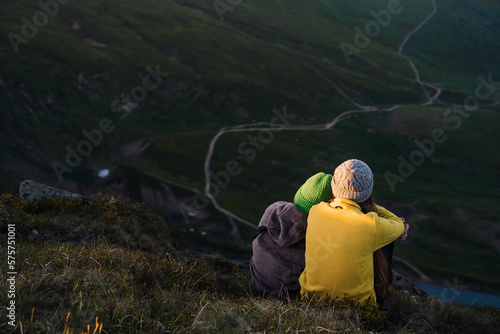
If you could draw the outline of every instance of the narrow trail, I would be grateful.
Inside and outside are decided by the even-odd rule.
[[[314,66],[307,62],[303,61],[304,64],[313,69],[314,73],[315,72],[326,81],[343,97],[352,104],[361,109],[366,110],[374,108],[375,107],[369,106],[364,106],[356,102],[336,84],[327,77],[324,75],[317,69]]]
[[[407,60],[415,74],[415,80],[422,88],[422,90],[426,98],[430,99],[422,104],[422,106],[433,104],[435,100],[439,97],[442,91],[442,89],[433,85],[424,82],[420,80],[420,77],[418,69],[417,69],[412,60],[405,55],[401,54],[402,57],[406,60]],[[426,87],[428,87],[432,88],[436,90],[436,93],[432,96],[430,96],[429,92]]]
[[[217,140],[223,135],[227,133],[265,131],[276,129],[280,131],[323,131],[331,129],[337,124],[342,121],[362,113],[392,111],[400,107],[398,105],[388,108],[380,108],[372,107],[359,110],[348,110],[336,116],[335,119],[328,123],[316,125],[295,125],[281,126],[277,127],[273,124],[268,122],[264,122],[245,124],[232,127],[226,127],[219,130],[210,143],[208,152],[205,160],[204,169],[206,183],[205,186],[205,196],[210,199],[215,208],[227,216],[233,229],[231,234],[241,241],[241,235],[235,221],[236,220],[246,225],[256,228],[256,225],[226,209],[220,206],[215,197],[210,192],[211,186],[210,177],[211,173],[210,162],[212,158]]]
[[[412,69],[415,74],[415,82],[419,83],[425,96],[428,100],[421,105],[425,106],[433,104],[436,99],[441,95],[442,89],[433,85],[424,82],[420,80],[420,76],[419,72],[417,68],[411,59],[402,53],[403,50],[412,35],[419,31],[437,12],[437,7],[436,0],[432,0],[433,7],[433,11],[418,25],[405,36],[403,40],[400,44],[397,53],[401,55],[410,65]],[[436,90],[435,94],[431,96],[429,92],[426,87],[428,87]]]
[[[400,262],[404,264],[412,270],[417,274],[419,275],[422,280],[429,282],[432,280],[414,265],[408,261],[398,257],[394,256],[393,255],[393,259]]]
[[[437,11],[437,5],[435,0],[432,0],[433,6],[433,11],[416,27],[408,33],[400,44],[397,53],[401,54],[403,49],[407,43],[410,37],[417,32],[435,15]]]
[[[248,226],[256,227],[256,225],[228,210],[224,208],[218,203],[216,198],[210,193],[211,187],[210,177],[211,173],[210,163],[214,152],[216,143],[221,136],[227,133],[240,132],[247,132],[273,130],[273,125],[266,122],[259,122],[239,125],[221,128],[211,141],[208,150],[204,165],[205,182],[204,193],[207,198],[209,198],[215,208],[227,216],[233,230],[231,232],[236,239],[241,240],[241,235],[235,220],[240,222]],[[341,121],[362,113],[375,112],[392,111],[397,109],[399,105],[388,108],[382,108],[374,106],[368,106],[360,104],[353,99],[335,83],[310,63],[301,61],[332,86],[337,92],[341,96],[358,109],[345,111],[337,116],[329,123],[316,125],[289,125],[279,130],[306,131],[321,131],[328,130],[332,128]],[[435,0],[432,0],[433,6],[433,11],[418,25],[405,36],[398,49],[398,53],[407,60],[415,74],[415,81],[421,85],[424,95],[428,100],[421,105],[429,105],[434,103],[441,93],[441,88],[431,85],[420,80],[420,75],[418,70],[411,59],[401,53],[411,36],[417,32],[434,16],[437,11],[437,6]],[[426,87],[434,89],[436,91],[432,97]],[[379,65],[366,59],[364,59],[373,65],[379,67]]]

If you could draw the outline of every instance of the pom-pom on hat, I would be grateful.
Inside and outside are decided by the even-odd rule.
[[[332,192],[335,197],[343,198],[351,200],[357,203],[361,203],[369,198],[373,189],[373,175],[371,170],[367,164],[362,161],[355,159],[351,159],[346,161],[337,167],[333,176],[331,183]]]
[[[296,194],[294,198],[294,203],[297,207],[303,211],[308,214],[311,207],[323,201],[328,201],[333,198],[332,189],[331,187],[332,175],[321,172],[314,175],[307,180],[299,189]]]

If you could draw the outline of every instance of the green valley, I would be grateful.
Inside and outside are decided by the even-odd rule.
[[[213,1],[173,0],[52,1],[52,17],[37,1],[1,1],[0,50],[0,190],[14,193],[25,178],[86,195],[100,192],[150,204],[163,214],[173,234],[192,249],[247,260],[251,255],[250,242],[260,218],[266,207],[277,200],[291,201],[300,184],[318,171],[332,173],[337,165],[349,158],[359,158],[370,165],[375,175],[375,198],[384,206],[405,218],[412,225],[408,239],[397,244],[396,256],[411,262],[440,286],[456,278],[469,289],[500,294],[500,224],[500,173],[499,133],[500,107],[498,16],[500,5],[494,1],[446,0],[430,1],[354,1],[292,0],[223,2],[228,6],[222,14]],[[395,262],[397,269],[418,280],[418,275],[401,262]],[[348,61],[340,46],[344,42],[355,48]],[[375,22],[392,9],[393,13],[385,26]],[[110,177],[99,179],[97,171],[110,168]],[[206,160],[212,143],[214,153]],[[428,21],[410,35],[428,17]]]

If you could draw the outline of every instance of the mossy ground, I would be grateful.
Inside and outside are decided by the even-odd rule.
[[[393,291],[391,299],[392,306],[389,311],[381,311],[375,304],[359,305],[336,301],[328,303],[312,300],[283,301],[259,296],[252,287],[248,265],[229,262],[219,255],[189,254],[171,239],[162,217],[144,205],[132,205],[118,199],[99,196],[86,200],[75,201],[44,198],[34,201],[23,201],[11,195],[1,195],[0,200],[0,233],[6,241],[8,224],[14,224],[16,229],[16,313],[15,328],[7,323],[8,287],[4,278],[0,283],[0,331],[20,333],[255,333],[334,333],[338,332],[383,333],[494,333],[500,324],[500,311],[482,307],[474,308],[443,303],[433,298],[417,298],[401,291]],[[1,261],[2,273],[7,271],[7,261]],[[39,237],[32,233],[34,228],[39,232]]]

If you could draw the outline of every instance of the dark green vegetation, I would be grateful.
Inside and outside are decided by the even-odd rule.
[[[444,115],[452,103],[463,104],[467,95],[474,95],[478,76],[491,73],[494,81],[500,81],[497,58],[500,48],[497,2],[439,0],[437,14],[411,38],[403,51],[418,67],[421,79],[444,89],[434,106],[421,106],[427,101],[408,62],[397,51],[400,41],[432,11],[432,1],[401,1],[403,9],[359,54],[369,62],[356,57],[348,64],[338,45],[342,42],[353,44],[355,26],[362,28],[372,19],[369,11],[387,9],[387,1],[244,1],[220,21],[210,1],[117,1],[70,1],[26,44],[19,44],[19,54],[15,54],[6,35],[11,32],[21,35],[23,15],[30,20],[40,8],[35,1],[1,1],[0,80],[0,187],[3,192],[15,192],[20,181],[27,178],[87,195],[98,192],[130,198],[157,207],[169,222],[172,233],[197,250],[218,251],[228,256],[249,259],[253,229],[240,225],[243,242],[235,242],[229,235],[231,227],[226,217],[209,205],[198,211],[194,203],[196,191],[204,190],[203,166],[209,143],[222,126],[271,121],[274,109],[286,105],[289,113],[296,115],[291,124],[319,124],[329,122],[342,112],[356,108],[305,63],[311,64],[361,105],[402,106],[391,112],[359,114],[326,131],[285,131],[274,134],[274,139],[249,163],[237,147],[257,132],[224,134],[217,143],[211,165],[213,173],[225,170],[228,161],[237,160],[243,169],[216,197],[221,206],[256,224],[267,205],[278,200],[291,200],[298,187],[311,175],[319,171],[330,172],[345,159],[355,157],[368,162],[376,176],[375,195],[379,202],[406,218],[412,226],[408,241],[398,244],[396,255],[412,262],[438,284],[456,279],[469,288],[500,294],[500,273],[499,180],[500,155],[498,147],[499,106],[481,106],[453,130],[454,122],[445,122]],[[383,174],[388,171],[398,174],[398,155],[407,159],[417,147],[413,140],[431,138],[436,127],[444,129],[447,139],[437,146],[434,153],[392,192]],[[82,130],[97,129],[102,118],[109,118],[115,127],[71,173],[63,173],[64,182],[59,183],[51,165],[55,161],[65,165],[66,145],[75,150],[84,137]],[[112,103],[142,84],[149,66],[170,74],[123,118],[124,111],[113,112]],[[102,181],[96,177],[97,170],[110,167],[112,176]],[[483,104],[490,104],[500,99],[500,86],[494,85],[495,92]]]
[[[447,304],[433,298],[417,298],[401,291],[392,293],[392,307],[387,313],[370,304],[363,306],[343,303],[339,300],[328,304],[315,301],[282,301],[259,297],[252,288],[248,265],[229,262],[219,255],[195,255],[186,253],[182,245],[174,244],[159,215],[144,205],[131,205],[121,200],[98,196],[86,201],[59,200],[48,198],[24,202],[12,195],[1,195],[0,200],[0,237],[7,239],[7,225],[16,225],[16,269],[18,273],[16,284],[16,333],[93,333],[97,326],[104,333],[245,333],[266,332],[270,333],[299,332],[317,333],[328,332],[426,333],[434,332],[477,333],[494,333],[500,324],[500,311],[481,307],[474,308]],[[0,280],[0,306],[9,304],[7,281]],[[7,311],[3,306],[0,310],[0,331],[7,334],[13,330],[6,322]],[[7,262],[2,260],[0,265],[2,272],[8,271]],[[39,235],[33,234],[34,227]]]

